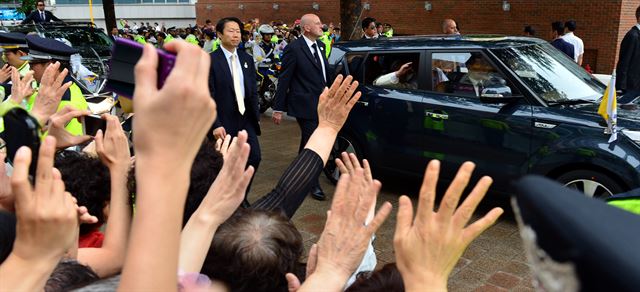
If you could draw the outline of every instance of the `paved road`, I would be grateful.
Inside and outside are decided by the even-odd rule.
[[[530,269],[526,261],[516,223],[509,210],[499,221],[471,244],[452,273],[449,283],[449,291],[534,291],[531,284]],[[253,182],[250,199],[252,201],[271,190],[287,166],[296,157],[300,136],[296,121],[286,120],[279,126],[274,125],[266,115],[261,120],[262,132],[260,139],[263,160]],[[413,198],[415,206],[420,181],[402,179],[391,177],[382,177],[383,189],[378,200],[378,205],[387,200],[393,204],[394,210],[377,234],[377,239],[374,244],[376,250],[379,268],[387,263],[395,261],[392,242],[396,219],[395,214],[397,210],[399,195],[406,194]],[[330,205],[330,200],[321,202],[308,198],[297,212],[293,219],[295,224],[302,233],[306,250],[317,241],[325,223],[326,211]],[[509,208],[505,198],[486,201],[479,208],[478,214],[483,214],[496,205]],[[325,192],[331,197],[335,187],[322,175],[320,182]]]

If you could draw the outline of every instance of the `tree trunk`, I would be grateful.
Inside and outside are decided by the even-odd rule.
[[[117,29],[114,4],[114,0],[102,0],[105,20],[107,31],[105,31],[109,34],[111,32],[112,28],[116,27]]]
[[[347,40],[356,39],[360,37],[359,29],[360,29],[359,24],[361,20],[360,17],[363,9],[361,0],[340,0],[340,8],[341,30],[342,31],[341,35],[343,40]]]

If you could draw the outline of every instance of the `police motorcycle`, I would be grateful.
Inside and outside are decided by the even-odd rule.
[[[275,100],[275,95],[277,87],[278,78],[281,68],[280,60],[276,53],[276,48],[270,40],[275,33],[274,29],[270,25],[264,24],[259,27],[258,31],[263,39],[254,44],[253,55],[256,66],[258,95],[260,113],[263,113],[272,106]]]

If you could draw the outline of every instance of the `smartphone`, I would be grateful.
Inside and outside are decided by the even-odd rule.
[[[105,133],[107,125],[107,122],[99,116],[93,115],[87,115],[89,116],[84,116],[84,122],[82,123],[84,127],[84,131],[86,135],[89,135],[93,137],[95,136],[98,130],[102,130],[103,134]]]
[[[17,152],[20,147],[25,146],[30,147],[32,154],[32,158],[29,170],[29,173],[34,179],[36,170],[38,156],[40,145],[40,139],[39,135],[40,131],[40,126],[37,120],[33,117],[25,110],[19,107],[17,107],[8,111],[3,117],[5,128],[4,136],[7,138],[5,140],[6,144],[8,161],[13,165],[13,161]]]
[[[110,60],[110,70],[107,79],[106,88],[120,95],[127,97],[132,98],[134,94],[135,84],[134,69],[137,62],[141,58],[144,46],[137,42],[123,38],[116,38],[112,51],[112,56]],[[157,51],[159,57],[157,85],[158,89],[162,88],[166,79],[174,66],[176,56],[172,53],[159,49]]]

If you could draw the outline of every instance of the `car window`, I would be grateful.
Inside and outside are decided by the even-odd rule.
[[[365,69],[365,84],[396,89],[419,89],[418,76],[420,53],[416,52],[410,53],[372,53],[367,57]]]
[[[348,53],[345,59],[348,66],[348,71],[349,75],[353,76],[354,80],[359,81],[362,85],[363,81],[363,70],[364,66],[363,65],[366,54],[364,53]]]
[[[464,52],[446,53],[432,53],[432,68],[431,77],[433,90],[439,92],[472,97],[478,97],[481,95],[492,97],[505,97],[519,94],[516,88],[507,82],[507,80],[483,54],[476,52]]]

